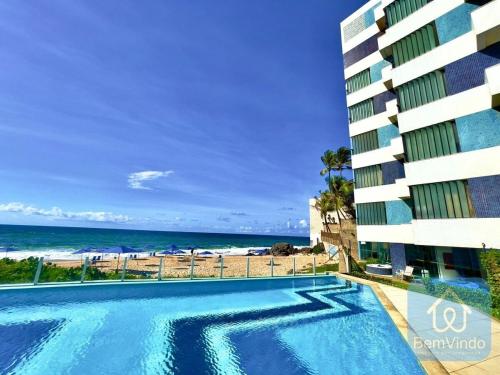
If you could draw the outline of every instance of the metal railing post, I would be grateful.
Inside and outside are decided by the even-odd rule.
[[[89,262],[89,257],[85,257],[82,273],[80,282],[83,283],[84,283],[85,277]]]
[[[296,276],[296,259],[297,258],[293,257],[293,276]]]
[[[220,261],[220,277],[222,280],[223,276],[224,262],[224,258],[225,257],[221,256]]]
[[[158,275],[158,281],[161,281],[162,280],[162,276],[163,268],[164,257],[161,257],[160,259]]]
[[[250,257],[247,256],[246,259],[246,278],[249,278],[250,272]]]
[[[313,274],[316,275],[316,256],[313,256]]]
[[[34,285],[36,285],[38,284],[41,273],[42,270],[44,257],[40,257],[38,263],[36,273],[33,282]]]
[[[272,256],[270,261],[271,265],[271,277],[275,276],[274,275],[274,259]]]
[[[123,266],[122,270],[121,279],[122,283],[124,281],[127,268],[128,258],[129,257],[125,257],[123,262]]]
[[[190,274],[190,279],[192,280],[194,276],[194,253],[191,257],[191,261]]]

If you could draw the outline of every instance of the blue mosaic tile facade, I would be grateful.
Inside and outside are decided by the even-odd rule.
[[[465,57],[450,64],[445,67],[445,73],[447,92],[448,96],[456,94],[484,84],[485,82],[485,69],[494,65],[500,63],[500,43],[496,43],[496,44],[485,49]]]
[[[387,224],[390,225],[407,224],[411,223],[413,216],[411,207],[406,201],[402,200],[396,200],[394,201],[386,201],[386,210]]]
[[[398,137],[400,135],[399,130],[397,126],[393,124],[391,124],[377,129],[377,133],[379,146],[380,148],[389,146],[391,141],[391,139]]]
[[[344,61],[344,69],[350,66],[359,61],[365,57],[377,51],[378,51],[378,39],[379,35],[377,34],[371,37],[352,49],[348,51],[343,55]]]
[[[386,103],[397,98],[396,93],[392,91],[386,91],[373,97],[374,114],[377,114],[382,113],[386,111]]]
[[[397,271],[406,269],[405,268],[407,263],[406,262],[405,244],[395,243],[391,243],[390,246],[390,253],[392,268],[393,275],[395,275]]]
[[[371,82],[373,83],[378,81],[382,79],[382,69],[388,66],[392,63],[386,60],[383,60],[375,64],[370,67],[370,74]]]
[[[500,145],[500,111],[494,109],[478,112],[455,119],[456,127],[460,145],[460,150],[464,152],[486,148]]]
[[[464,3],[435,20],[438,37],[441,45],[450,41],[472,30],[472,22],[470,14],[473,10],[477,9],[478,5],[468,3]]]
[[[368,11],[354,19],[348,24],[343,28],[344,42],[348,41],[369,27],[375,23],[375,19],[374,10],[380,3],[379,1],[371,8]]]
[[[496,175],[492,176],[488,176],[468,179],[468,186],[473,207],[475,211],[475,216],[479,218],[500,218],[500,175]]]
[[[381,164],[383,181],[383,185],[396,183],[395,182],[396,179],[405,178],[405,173],[403,163],[397,160],[390,162]]]

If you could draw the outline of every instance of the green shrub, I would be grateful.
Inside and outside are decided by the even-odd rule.
[[[407,282],[400,280],[389,278],[380,277],[371,275],[357,271],[351,271],[350,275],[363,279],[372,281],[387,285],[389,285],[403,289],[408,289],[410,284]]]
[[[314,254],[320,254],[326,252],[324,244],[322,242],[317,244],[312,248],[311,252]]]
[[[480,258],[481,266],[483,275],[490,289],[492,315],[499,319],[500,319],[500,250],[496,249],[490,249],[481,253]]]
[[[31,257],[18,261],[6,258],[0,260],[0,284],[25,283],[32,283],[38,266],[38,258]],[[81,279],[82,267],[61,267],[49,262],[43,265],[39,280],[40,283],[51,282],[59,282],[78,281]],[[89,267],[86,272],[85,276],[85,280],[89,281],[94,280],[115,280],[121,278],[121,271],[105,272],[95,267]],[[126,279],[133,279],[138,278],[134,275],[127,274]]]

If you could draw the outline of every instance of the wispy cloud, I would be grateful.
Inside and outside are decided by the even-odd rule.
[[[232,220],[228,217],[224,217],[221,216],[217,217],[218,222],[219,221],[225,222],[229,222]]]
[[[0,212],[6,212],[21,213],[29,216],[34,215],[57,219],[63,219],[80,220],[94,222],[99,222],[122,223],[128,222],[132,219],[126,215],[118,215],[110,212],[98,211],[91,211],[75,212],[65,211],[58,207],[53,207],[50,209],[41,209],[33,206],[18,202],[12,202],[8,203],[0,204]]]
[[[167,177],[173,174],[175,171],[170,170],[168,171],[145,171],[137,172],[129,174],[128,179],[128,184],[129,188],[133,189],[148,190],[152,190],[152,188],[145,186],[144,183],[150,181],[158,179],[163,177]]]
[[[248,216],[248,214],[244,212],[241,212],[236,211],[229,213],[233,216],[240,216],[240,217],[244,216]]]
[[[309,225],[308,224],[307,220],[303,219],[302,219],[300,220],[299,221],[299,227],[304,228],[305,228]]]
[[[283,211],[293,211],[296,210],[292,207],[282,207],[278,210]]]

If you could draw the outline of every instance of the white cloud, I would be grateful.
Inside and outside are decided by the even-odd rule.
[[[129,221],[132,219],[126,215],[118,215],[110,212],[96,211],[90,211],[76,212],[64,211],[58,207],[53,207],[50,209],[43,209],[17,202],[9,202],[11,203],[0,204],[0,212],[6,212],[21,213],[25,215],[34,215],[57,219],[81,220],[95,222],[103,222],[124,223]]]
[[[171,170],[167,171],[145,171],[137,172],[129,174],[128,179],[128,184],[129,188],[134,189],[149,190],[153,190],[145,185],[144,187],[144,182],[159,179],[157,178],[167,177],[174,173],[174,171]]]
[[[303,219],[302,218],[299,222],[299,226],[302,228],[306,228],[308,225],[308,224],[307,220]]]

